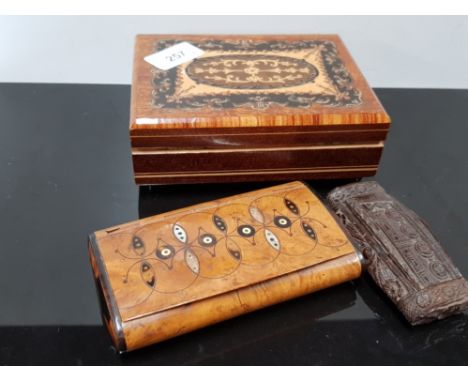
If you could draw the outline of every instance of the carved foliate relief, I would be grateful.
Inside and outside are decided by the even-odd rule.
[[[468,307],[468,284],[424,223],[413,211],[407,208],[390,196],[375,182],[363,182],[335,189],[327,196],[334,209],[362,252],[369,262],[369,271],[376,282],[395,303],[411,324],[416,325],[457,313]]]

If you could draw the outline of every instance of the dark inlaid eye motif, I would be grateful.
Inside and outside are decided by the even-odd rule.
[[[174,256],[175,254],[175,248],[170,245],[165,245],[156,250],[156,256],[160,259],[165,260],[170,258]]]
[[[151,265],[147,262],[142,262],[140,268],[140,273],[143,280],[148,286],[153,287],[154,287],[155,283],[155,276],[154,271]]]
[[[313,228],[307,223],[303,221],[301,223],[302,228],[306,235],[310,237],[312,240],[316,240],[316,234]]]
[[[206,233],[200,236],[199,235],[198,241],[200,245],[206,247],[210,247],[216,244],[217,242],[217,241],[214,235]]]
[[[227,228],[225,221],[220,217],[216,215],[213,215],[213,222],[214,224],[220,231],[225,232]]]
[[[144,251],[145,251],[144,244],[141,238],[140,237],[135,235],[132,239],[132,247],[135,253],[136,253],[139,255],[143,255]]]
[[[284,202],[286,206],[293,214],[298,215],[299,215],[299,209],[296,204],[289,199],[285,198],[284,201]]]
[[[241,256],[240,251],[229,248],[228,249],[229,254],[237,260],[240,260],[241,258]]]
[[[282,228],[287,228],[291,226],[291,222],[289,218],[285,216],[276,216],[274,219],[274,223],[277,227]]]
[[[237,229],[238,234],[243,237],[251,237],[255,235],[255,228],[249,225],[240,225]]]

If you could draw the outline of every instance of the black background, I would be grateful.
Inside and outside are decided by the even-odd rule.
[[[275,183],[165,186],[138,188],[133,181],[128,128],[130,86],[98,85],[0,84],[0,364],[315,364],[468,364],[468,315],[462,315],[412,329],[367,275],[361,279],[237,318],[122,356],[116,355],[100,319],[100,312],[87,253],[87,235],[93,231],[147,216],[200,202],[268,186]],[[468,276],[468,235],[466,194],[468,181],[468,152],[465,147],[468,136],[468,90],[377,89],[377,94],[393,120],[377,179],[387,190],[426,220],[464,275]],[[308,182],[322,193],[344,182]]]

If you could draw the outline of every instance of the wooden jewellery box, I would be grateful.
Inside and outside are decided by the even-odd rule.
[[[160,184],[311,179],[326,178],[353,178],[375,175],[390,123],[390,119],[337,35],[249,36],[140,35],[136,39],[131,100],[130,133],[136,184]],[[152,61],[153,56],[159,52],[158,58],[181,63],[170,68]],[[199,53],[195,58],[184,61],[184,55],[189,58],[194,49]]]

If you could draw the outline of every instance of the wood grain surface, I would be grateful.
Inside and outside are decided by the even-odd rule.
[[[374,175],[377,170],[383,146],[390,124],[390,119],[337,35],[293,35],[283,36],[221,35],[143,35],[136,38],[131,103],[130,132],[135,178],[136,184],[161,184],[252,181],[257,180],[278,180],[352,178]],[[202,56],[168,70],[161,70],[146,62],[144,58],[182,41],[188,42],[205,51]]]
[[[349,178],[374,175],[383,150],[383,142],[372,144],[338,145],[325,145],[245,149],[156,150],[146,148],[133,150],[133,163],[136,182],[140,184],[158,184],[191,183],[194,179],[199,183],[208,182],[237,181],[283,179],[338,178]]]
[[[104,319],[116,346],[121,351],[139,348],[235,316],[358,277],[361,272],[360,256],[333,216],[314,194],[301,181],[283,185],[202,204],[118,226],[97,232],[90,238],[90,257],[104,305]]]
[[[131,135],[138,135],[145,131],[158,131],[166,129],[174,129],[174,133],[183,133],[192,128],[212,128],[214,133],[227,128],[253,128],[266,127],[275,131],[294,126],[314,127],[314,131],[320,130],[321,126],[338,125],[373,125],[388,128],[390,121],[389,117],[348,52],[338,35],[278,35],[263,36],[247,35],[212,36],[188,35],[141,35],[136,38],[131,107]],[[328,105],[323,102],[313,103],[309,106],[294,107],[273,102],[267,107],[233,106],[229,108],[213,108],[210,104],[200,108],[186,107],[177,108],[165,106],[154,107],[154,93],[160,91],[154,78],[159,70],[143,59],[157,50],[160,41],[188,41],[197,46],[210,41],[221,41],[233,44],[255,44],[279,41],[284,44],[285,48],[268,47],[269,51],[284,55],[297,54],[306,56],[311,49],[306,47],[291,50],[288,45],[310,41],[330,42],[337,51],[337,58],[343,66],[340,70],[346,71],[352,81],[352,85],[360,95],[360,102],[352,105]],[[281,91],[288,96],[301,92],[304,86],[288,87],[271,90],[271,92]],[[185,70],[189,62],[171,70],[178,71],[178,76],[185,76]],[[205,88],[208,95],[213,94],[215,87]],[[252,88],[249,92],[262,94],[266,92]],[[243,54],[260,52],[252,48]],[[331,88],[330,93],[339,94],[339,90]],[[220,54],[224,52],[220,47],[215,54]],[[241,95],[247,91],[235,91]]]

